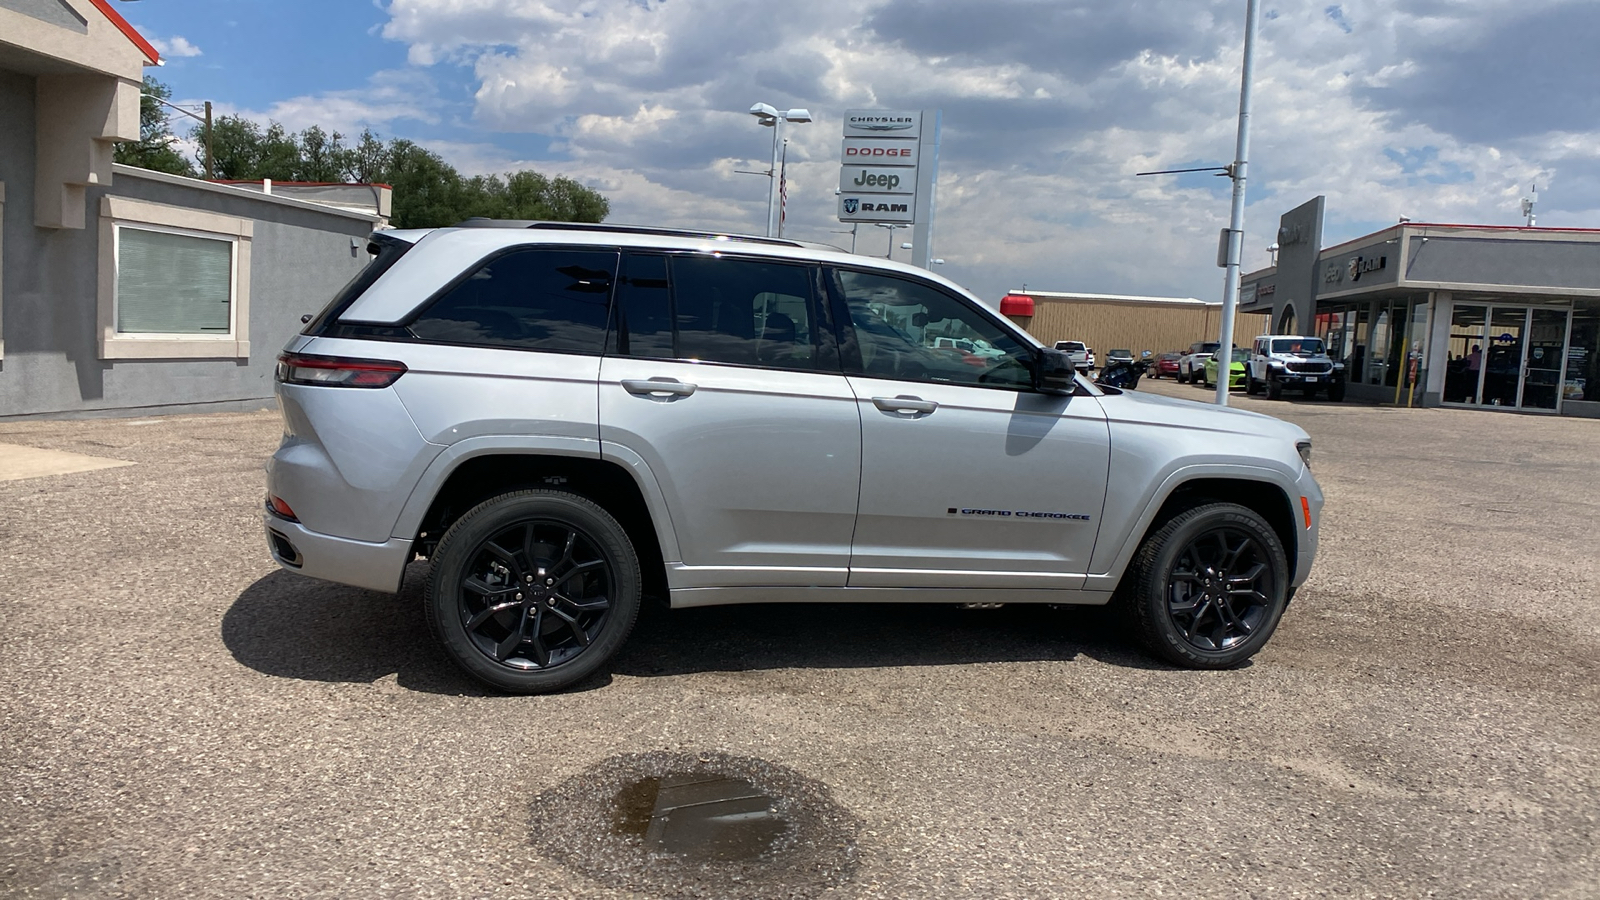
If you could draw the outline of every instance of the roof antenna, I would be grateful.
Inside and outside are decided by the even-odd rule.
[[[1521,202],[1521,210],[1526,219],[1526,223],[1527,227],[1535,227],[1536,220],[1535,207],[1538,199],[1536,182],[1531,185],[1531,196],[1523,198]]]

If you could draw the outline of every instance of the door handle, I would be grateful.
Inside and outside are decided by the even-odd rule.
[[[924,400],[913,396],[890,397],[873,397],[872,401],[877,408],[887,412],[929,414],[935,411],[939,404],[935,401]]]
[[[695,384],[682,382],[675,379],[663,377],[656,377],[645,380],[635,379],[623,379],[620,383],[625,390],[632,394],[649,397],[688,396],[694,393],[697,388]]]

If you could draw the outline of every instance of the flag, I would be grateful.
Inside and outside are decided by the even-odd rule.
[[[786,169],[787,141],[785,139],[780,166],[779,187],[779,218],[777,232],[778,237],[782,237],[786,213],[786,202],[787,198],[786,187]]]

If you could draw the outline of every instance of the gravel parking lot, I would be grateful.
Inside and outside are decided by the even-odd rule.
[[[1300,423],[1315,437],[1315,468],[1328,497],[1321,558],[1269,647],[1245,669],[1211,673],[1170,670],[1132,651],[1101,611],[1021,607],[970,611],[934,606],[777,606],[648,612],[607,678],[565,695],[516,699],[479,693],[432,646],[418,615],[425,563],[414,566],[398,599],[277,572],[261,539],[262,464],[279,437],[275,412],[112,421],[0,422],[0,442],[135,464],[0,482],[0,894],[22,897],[1150,897],[1594,897],[1600,894],[1600,551],[1600,421],[1257,399],[1235,401]],[[808,841],[771,866],[660,862],[612,854],[605,835],[624,772],[670,765],[729,769],[802,811]],[[1145,382],[1150,391],[1204,400],[1200,388]]]

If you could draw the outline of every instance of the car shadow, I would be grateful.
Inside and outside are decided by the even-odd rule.
[[[1017,604],[995,609],[963,609],[950,604],[758,604],[670,610],[661,602],[647,602],[635,630],[605,672],[574,687],[574,692],[603,688],[614,674],[643,677],[792,668],[855,668],[958,665],[1000,662],[1070,661],[1082,656],[1122,667],[1163,670],[1172,668],[1144,655],[1130,642],[1111,612],[1102,608]],[[269,676],[318,682],[373,683],[392,675],[402,688],[426,693],[493,696],[459,671],[436,645],[423,619],[422,603],[428,563],[412,563],[399,595],[353,588],[277,570],[247,587],[224,615],[220,632],[225,645],[240,664]]]

